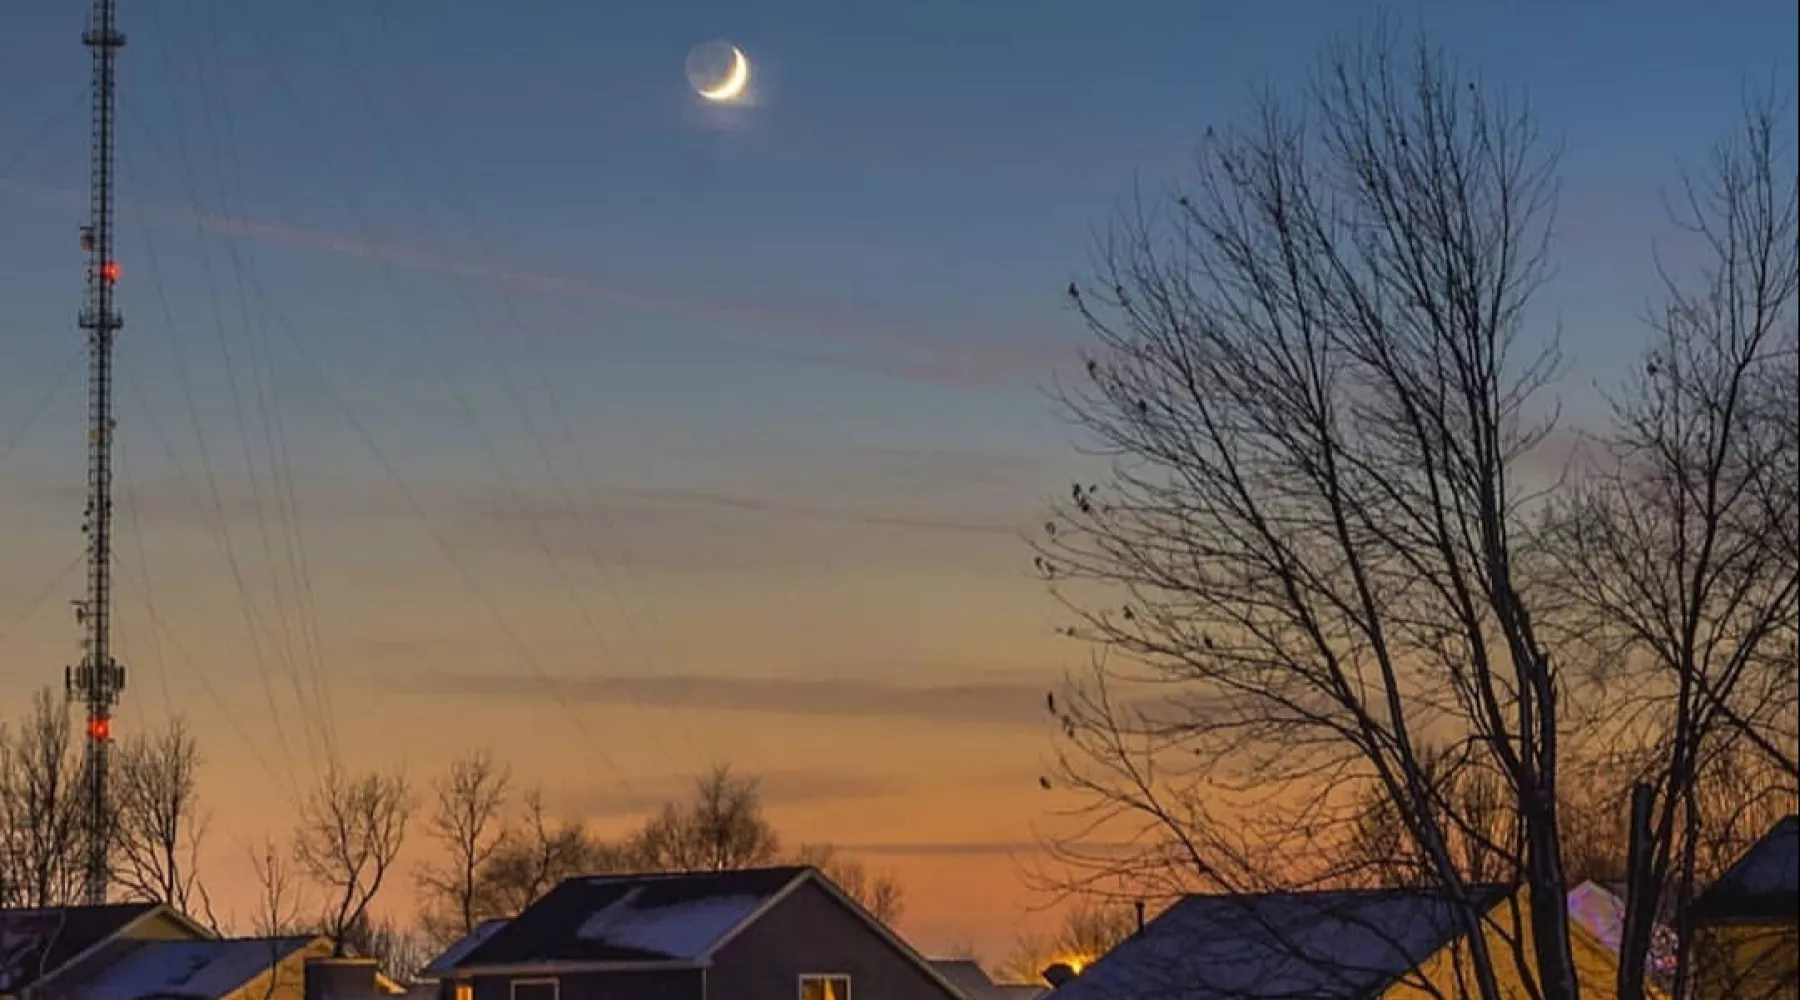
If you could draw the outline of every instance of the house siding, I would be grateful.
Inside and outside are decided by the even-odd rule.
[[[640,972],[594,972],[553,975],[543,974],[525,974],[498,976],[475,976],[472,980],[474,1000],[511,1000],[512,981],[554,978],[559,982],[559,1000],[707,1000],[702,993],[702,974],[698,971],[674,971],[660,970]],[[447,979],[441,985],[444,998],[452,997],[455,979]]]
[[[851,975],[851,1000],[962,1000],[948,991],[912,959],[895,948],[860,917],[816,883],[809,879],[719,951],[710,974],[710,1000],[797,1000],[799,975],[808,973]],[[826,961],[813,956],[832,956]]]
[[[1740,924],[1718,924],[1698,928],[1694,952],[1696,969],[1693,995],[1700,1000],[1800,1000],[1800,927],[1793,924],[1744,923]]]
[[[240,988],[221,1000],[304,1000],[306,962],[312,959],[329,957],[333,948],[328,939],[320,938],[311,943],[295,950],[270,968],[264,970]]]
[[[1507,1000],[1530,1000],[1541,992],[1534,983],[1528,985],[1517,961],[1513,960],[1513,928],[1520,928],[1519,945],[1529,956],[1533,947],[1529,892],[1523,890],[1491,909],[1484,921],[1484,936],[1501,996]],[[1428,957],[1414,972],[1407,974],[1380,995],[1383,1000],[1433,1000],[1446,996],[1480,996],[1473,955],[1466,938],[1461,936]],[[1617,957],[1587,929],[1572,920],[1569,941],[1582,1000],[1617,1000],[1616,984],[1618,969]]]

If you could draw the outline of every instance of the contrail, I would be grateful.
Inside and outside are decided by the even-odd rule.
[[[168,225],[197,225],[214,234],[329,253],[333,255],[504,286],[693,316],[783,334],[802,333],[848,346],[868,346],[912,357],[875,359],[762,346],[771,353],[794,360],[940,384],[990,385],[1015,381],[1024,376],[1042,374],[1074,354],[1067,345],[1026,343],[982,345],[951,350],[931,345],[927,338],[894,329],[842,324],[736,303],[720,303],[685,296],[667,295],[597,279],[492,265],[398,244],[375,243],[329,231],[208,212],[140,205],[134,210],[144,218]],[[83,195],[61,188],[0,178],[0,190],[33,200],[81,203]]]

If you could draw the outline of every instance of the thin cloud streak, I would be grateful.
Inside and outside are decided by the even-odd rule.
[[[1038,841],[971,841],[967,842],[881,842],[868,843],[847,842],[834,845],[847,854],[869,856],[914,857],[981,857],[1035,855],[1050,853],[1051,845]],[[1122,853],[1134,847],[1126,843],[1078,842],[1070,844],[1057,844],[1059,848],[1098,853]]]
[[[694,505],[813,520],[841,521],[872,526],[1020,537],[1022,530],[1020,526],[922,515],[837,509],[775,502],[752,497],[700,490],[673,488],[651,488],[647,489],[620,489],[613,492],[622,499]]]
[[[885,798],[905,794],[909,786],[901,780],[887,777],[849,775],[818,770],[797,770],[750,771],[745,774],[756,779],[761,800],[765,806],[777,808]],[[633,818],[655,812],[667,804],[691,799],[696,778],[691,775],[665,775],[635,781],[631,795],[607,790],[574,795],[561,805],[589,819]]]
[[[559,677],[555,696],[561,700],[593,706],[635,708],[661,707],[760,714],[839,718],[884,718],[996,727],[1040,729],[1046,725],[1043,684],[998,683],[910,686],[874,680],[765,678],[695,675],[683,677],[637,676]],[[454,697],[545,699],[549,694],[525,678],[494,674],[424,671],[392,677],[388,685],[399,691]]]
[[[914,355],[901,360],[857,358],[837,353],[824,354],[758,343],[759,351],[784,359],[917,381],[958,386],[985,386],[1039,376],[1075,356],[1071,344],[1006,343],[956,350],[921,348],[926,339],[907,331],[839,323],[737,303],[711,301],[687,296],[658,294],[589,277],[555,274],[459,259],[433,251],[396,244],[375,243],[337,233],[209,212],[139,205],[140,214],[164,223],[197,224],[211,233],[306,249],[413,270],[432,272],[524,290],[616,303],[724,322],[734,327],[748,325],[777,333],[794,333]],[[0,190],[28,197],[69,201],[79,196],[70,190],[0,178]]]

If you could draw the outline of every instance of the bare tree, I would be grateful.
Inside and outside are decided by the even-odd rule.
[[[1533,490],[1523,469],[1549,428],[1537,392],[1555,373],[1553,340],[1532,331],[1528,306],[1545,273],[1554,165],[1522,107],[1479,86],[1426,44],[1409,52],[1380,36],[1331,52],[1301,113],[1266,99],[1252,128],[1208,139],[1196,185],[1159,213],[1139,207],[1105,249],[1097,280],[1070,295],[1097,341],[1086,383],[1064,399],[1113,464],[1106,488],[1075,487],[1041,541],[1038,563],[1080,622],[1070,631],[1108,652],[1066,698],[1057,781],[1085,794],[1087,825],[1138,845],[1130,854],[1065,852],[1064,861],[1092,866],[1082,885],[1137,882],[1130,891],[1288,886],[1324,875],[1298,862],[1343,839],[1355,811],[1347,791],[1366,781],[1380,788],[1466,934],[1474,996],[1500,1000],[1499,964],[1508,960],[1545,1000],[1577,996],[1565,908],[1532,905],[1528,942],[1496,955],[1482,932],[1482,908],[1452,851],[1453,832],[1470,828],[1428,780],[1426,747],[1439,747],[1498,779],[1517,818],[1517,876],[1535,900],[1561,900],[1565,882],[1556,816],[1565,678],[1540,636],[1532,571]]]
[[[297,934],[309,926],[304,916],[307,907],[299,885],[289,864],[276,844],[271,840],[265,843],[260,853],[252,852],[250,859],[259,889],[256,909],[250,923],[252,933],[258,936],[273,938]]]
[[[184,912],[191,912],[199,900],[196,892],[199,850],[206,822],[199,810],[197,782],[200,758],[195,740],[178,718],[159,734],[132,736],[117,756],[112,787],[115,798],[114,882],[129,898],[167,903]]]
[[[996,982],[1040,985],[1045,982],[1044,971],[1053,964],[1066,964],[1076,971],[1099,958],[1132,934],[1136,927],[1135,913],[1131,908],[1118,905],[1097,905],[1091,901],[1083,900],[1076,903],[1064,916],[1062,926],[1051,936],[1027,937],[1019,941],[1012,952],[992,970]]]
[[[483,917],[513,916],[523,911],[562,880],[573,876],[619,870],[625,866],[623,850],[592,837],[578,821],[554,821],[547,812],[540,788],[525,793],[523,817],[509,828],[478,871],[474,910]]]
[[[258,886],[257,906],[250,920],[251,934],[267,940],[267,962],[270,972],[260,1000],[274,1000],[282,992],[283,984],[292,980],[282,975],[280,965],[283,955],[283,939],[301,935],[312,936],[315,926],[305,916],[308,908],[302,896],[302,887],[295,878],[290,865],[273,839],[266,839],[260,852],[252,851],[249,857]]]
[[[793,862],[817,868],[843,891],[876,918],[889,925],[896,924],[904,910],[904,889],[892,874],[871,873],[861,860],[847,855],[828,844],[801,845],[795,853]]]
[[[0,730],[0,905],[43,907],[75,902],[82,889],[84,848],[86,831],[82,776],[82,748],[78,745],[66,703],[47,689],[35,692],[28,715],[11,731]]]
[[[371,919],[365,912],[347,931],[347,949],[360,956],[375,959],[378,966],[384,973],[403,983],[412,981],[433,956],[428,954],[429,946],[418,933],[402,927],[390,918]]]
[[[1700,794],[1712,762],[1732,741],[1747,741],[1798,785],[1796,627],[1800,609],[1800,477],[1796,303],[1800,301],[1796,174],[1778,106],[1765,100],[1749,106],[1737,133],[1717,147],[1706,170],[1686,183],[1676,220],[1698,250],[1697,267],[1663,273],[1664,300],[1641,371],[1617,400],[1604,459],[1554,511],[1553,554],[1575,631],[1593,648],[1631,724],[1611,738],[1636,756],[1655,797],[1643,864],[1628,906],[1619,987],[1621,997],[1642,997],[1644,960],[1666,886],[1682,911],[1694,888],[1694,864],[1706,824]]]
[[[634,860],[645,869],[666,871],[729,870],[770,863],[780,855],[779,836],[763,814],[757,780],[753,777],[735,775],[722,764],[697,779],[692,800],[684,803],[668,803],[633,839],[629,848]]]
[[[502,845],[504,813],[511,771],[483,751],[452,762],[447,774],[433,782],[435,801],[427,822],[427,834],[443,852],[442,860],[422,866],[416,877],[423,910],[421,920],[427,938],[443,946],[466,935],[487,915],[480,907],[480,874]]]
[[[1500,777],[1427,748],[1420,758],[1423,780],[1445,831],[1446,848],[1462,878],[1473,886],[1510,880],[1518,871],[1518,818]],[[1392,800],[1374,783],[1364,789],[1363,801],[1344,848],[1342,873],[1348,881],[1383,887],[1420,887],[1436,884],[1430,860],[1418,851]],[[1560,813],[1565,820],[1570,814],[1566,799]]]
[[[416,803],[404,775],[372,773],[352,777],[334,762],[325,772],[318,785],[302,803],[294,841],[294,858],[307,876],[327,894],[321,919],[322,931],[332,939],[335,954],[343,955],[348,931],[362,918],[381,889],[404,843],[407,825]]]

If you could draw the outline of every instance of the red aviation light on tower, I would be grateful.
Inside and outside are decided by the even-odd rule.
[[[90,717],[87,723],[87,732],[90,739],[95,742],[107,742],[110,738],[110,720],[105,717]]]
[[[115,261],[108,260],[102,264],[100,272],[102,277],[109,283],[116,283],[120,277],[121,271],[119,264]]]

